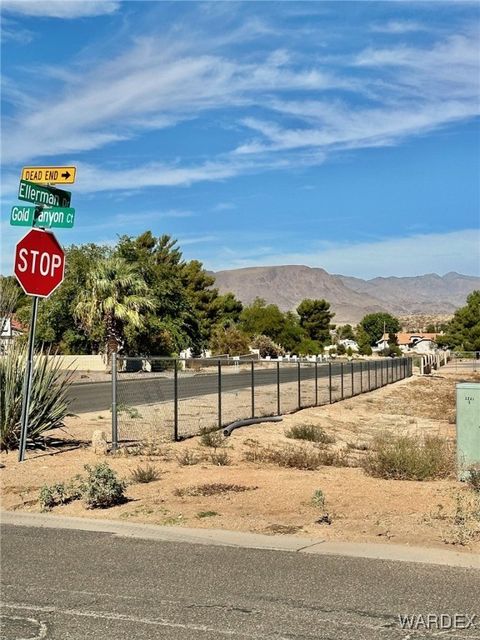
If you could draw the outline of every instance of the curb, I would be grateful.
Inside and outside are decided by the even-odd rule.
[[[118,521],[69,517],[63,517],[41,514],[0,511],[0,523],[6,525],[86,531],[109,533],[122,537],[175,542],[280,551],[298,552],[319,555],[330,555],[393,561],[440,565],[473,569],[480,569],[480,554],[466,553],[449,550],[402,545],[388,544],[338,542],[327,542],[317,539],[294,536],[279,536],[215,529],[200,529],[131,523],[126,524]]]

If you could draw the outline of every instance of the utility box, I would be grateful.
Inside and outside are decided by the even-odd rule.
[[[457,469],[459,480],[467,480],[469,475],[468,470],[472,465],[478,465],[480,468],[480,383],[465,382],[456,385],[456,424],[457,446]]]

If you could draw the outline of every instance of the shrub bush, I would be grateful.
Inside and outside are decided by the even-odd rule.
[[[118,479],[117,474],[104,462],[94,466],[86,465],[84,467],[87,472],[86,478],[83,478],[80,487],[82,497],[86,504],[87,508],[105,508],[126,502],[125,496],[126,482]]]
[[[208,484],[199,485],[183,488],[178,488],[174,490],[173,494],[181,497],[190,496],[190,497],[205,496],[219,495],[231,492],[237,493],[256,489],[258,487],[251,487],[247,486],[223,483],[212,483]]]
[[[176,456],[176,458],[180,466],[192,466],[197,464],[203,460],[203,456],[196,451],[191,449],[186,449]]]
[[[345,456],[337,452],[333,452],[322,449],[303,446],[288,445],[278,448],[271,447],[265,448],[256,447],[248,450],[244,453],[244,459],[253,462],[268,462],[276,464],[283,467],[288,467],[306,470],[315,470],[322,466],[347,466],[347,461]]]
[[[158,480],[160,477],[160,473],[151,465],[147,465],[144,467],[139,466],[131,472],[131,477],[134,483],[149,483]]]
[[[425,480],[450,477],[454,473],[455,465],[454,450],[451,443],[438,436],[427,436],[423,439],[410,435],[390,436],[384,435],[374,440],[371,450],[364,459],[364,469],[371,476],[388,479],[411,480]]]
[[[321,426],[310,424],[301,424],[299,425],[295,425],[285,432],[286,437],[294,439],[304,440],[324,444],[330,444],[336,441],[335,439],[327,434]]]
[[[222,432],[218,430],[213,430],[204,428],[201,431],[200,441],[202,445],[206,447],[217,448],[223,446],[225,439]]]
[[[215,465],[220,466],[226,466],[230,465],[232,461],[230,457],[226,451],[216,451],[210,454],[210,458],[211,462]]]

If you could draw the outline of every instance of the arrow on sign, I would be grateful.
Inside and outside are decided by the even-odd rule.
[[[65,180],[69,180],[67,179],[69,178],[71,174],[67,171],[63,173],[62,172],[61,177],[65,178]]]

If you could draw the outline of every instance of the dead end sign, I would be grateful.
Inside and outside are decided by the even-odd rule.
[[[17,244],[15,253],[14,272],[17,279],[25,292],[29,295],[43,297],[47,297],[60,285],[64,278],[65,260],[65,253],[52,232],[32,228]]]

